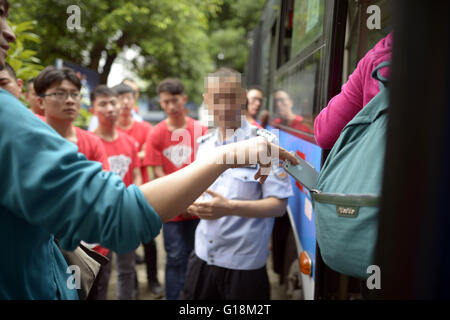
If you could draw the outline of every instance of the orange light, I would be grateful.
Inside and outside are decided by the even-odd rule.
[[[312,262],[307,252],[306,251],[302,251],[299,257],[299,263],[301,272],[306,275],[311,275],[312,271]]]

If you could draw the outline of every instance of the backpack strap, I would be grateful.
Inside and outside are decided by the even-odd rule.
[[[388,67],[392,64],[391,63],[390,61],[385,61],[381,63],[372,71],[372,77],[380,82],[380,90],[388,86],[389,80],[381,75],[379,71],[383,68]]]

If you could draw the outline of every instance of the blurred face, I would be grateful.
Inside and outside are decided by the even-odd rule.
[[[21,79],[15,80],[6,70],[2,70],[1,72],[0,70],[0,87],[8,91],[12,94],[18,99],[20,98],[22,91],[23,82]]]
[[[277,113],[282,119],[286,119],[290,116],[291,110],[293,106],[293,102],[287,93],[283,91],[277,91],[274,96],[274,102],[276,107]]]
[[[262,92],[256,89],[251,89],[253,90],[248,91],[247,95],[248,105],[248,113],[251,117],[256,118],[259,112],[262,105],[263,100],[263,96]]]
[[[7,56],[7,52],[9,48],[9,42],[14,42],[15,38],[14,34],[8,24],[6,20],[8,15],[7,8],[5,0],[0,0],[0,69],[3,69],[4,67],[5,60]]]
[[[187,95],[178,94],[174,95],[170,93],[166,92],[161,92],[159,95],[160,100],[160,104],[164,111],[165,111],[169,118],[179,118],[185,116],[185,112],[184,107],[187,101]]]
[[[246,99],[246,92],[242,87],[240,82],[235,79],[230,79],[230,81],[208,82],[208,87],[206,92],[204,95],[204,101],[208,108],[209,115],[212,115],[214,120],[214,126],[218,127],[234,129],[241,127],[241,118],[243,106],[245,105]]]
[[[120,115],[123,116],[131,116],[131,112],[135,104],[135,98],[133,94],[131,93],[124,93],[119,96],[120,106]]]
[[[39,97],[36,93],[34,89],[34,84],[32,83],[31,82],[28,86],[28,90],[26,94],[25,95],[26,100],[30,107],[33,112],[41,114],[40,111],[41,110],[40,106]]]
[[[39,97],[41,103],[45,111],[46,118],[56,121],[74,121],[77,117],[79,113],[80,103],[80,91],[73,83],[68,80],[64,80],[59,84],[54,84],[45,91],[45,97]]]
[[[98,96],[93,103],[92,113],[98,117],[99,125],[102,126],[114,126],[118,117],[120,108],[120,103],[118,97],[112,96]]]

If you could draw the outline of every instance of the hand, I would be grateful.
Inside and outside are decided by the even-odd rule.
[[[195,202],[190,206],[188,207],[187,212],[192,215],[198,216],[200,219],[211,220],[215,220],[227,215],[232,211],[232,207],[229,200],[221,195],[211,190],[207,190],[206,193],[210,194],[213,198],[208,201],[199,201]]]
[[[271,168],[272,159],[288,160],[295,165],[300,163],[293,153],[291,153],[277,145],[269,142],[264,137],[256,137],[250,139],[234,143],[221,147],[221,154],[218,161],[232,168],[241,167],[253,164],[260,164],[260,167],[255,176],[256,180],[260,179],[260,183],[262,183],[266,180]]]

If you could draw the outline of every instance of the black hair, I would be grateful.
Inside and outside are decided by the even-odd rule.
[[[136,93],[134,89],[128,85],[124,84],[125,83],[121,83],[117,85],[111,88],[116,91],[118,95],[120,95],[128,93],[132,93],[134,97],[136,97]]]
[[[100,96],[112,97],[111,96],[117,97],[118,95],[117,91],[112,88],[107,87],[109,86],[103,85],[98,85],[98,86],[94,88],[94,90],[90,93],[90,97],[91,103],[92,105],[96,99]]]
[[[176,78],[168,78],[164,80],[158,85],[157,90],[158,94],[162,93],[160,92],[165,92],[169,93],[173,95],[184,94],[184,87],[180,80]]]
[[[55,84],[60,84],[63,80],[67,80],[74,84],[79,91],[81,88],[81,82],[75,71],[73,69],[65,67],[58,69],[53,66],[48,66],[35,78],[34,83],[34,87],[35,91],[39,96],[43,96],[48,88]]]

